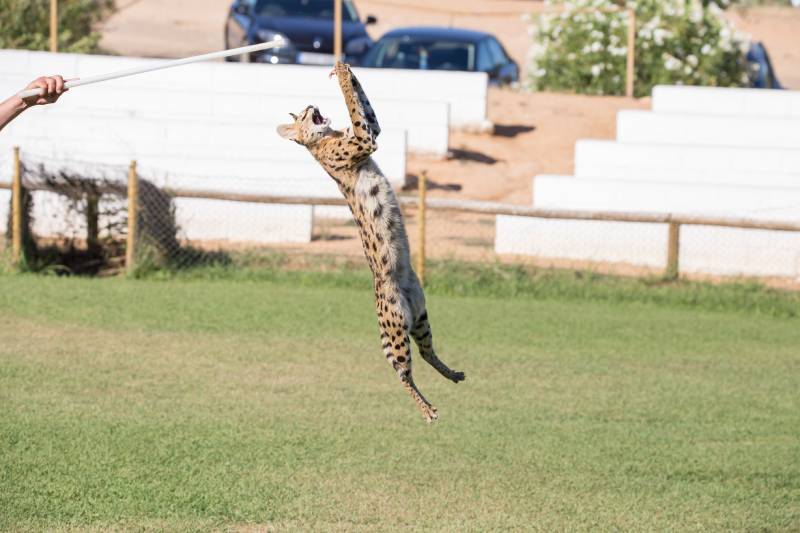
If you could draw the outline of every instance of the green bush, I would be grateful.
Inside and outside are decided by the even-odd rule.
[[[636,11],[635,96],[647,96],[656,84],[675,84],[725,86],[742,86],[748,84],[748,68],[745,55],[749,40],[737,32],[723,16],[720,2],[693,0],[628,0],[624,5]],[[562,11],[551,11],[542,16],[534,30],[531,74],[528,81],[529,89],[549,90],[608,95],[624,95],[627,48],[627,14],[623,11],[612,12],[620,6],[612,0],[587,0],[555,1],[547,0],[548,7],[562,7]]]
[[[0,48],[14,49],[49,50],[49,2],[45,0],[0,0]],[[113,8],[113,0],[60,0],[58,4],[59,12],[59,24],[58,43],[59,51],[85,53],[97,51],[100,36],[92,27]]]

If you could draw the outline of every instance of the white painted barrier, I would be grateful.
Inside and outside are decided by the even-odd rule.
[[[800,187],[800,151],[794,150],[761,148],[757,149],[677,145],[631,144],[597,140],[578,140],[575,147],[575,176],[580,178],[609,177],[628,180],[737,185],[755,185],[771,187]]]
[[[668,237],[667,224],[650,224],[596,221],[542,219],[502,215],[496,217],[495,252],[499,254],[529,255],[539,258],[596,262],[617,263],[661,269],[666,263],[666,245]]]
[[[730,146],[754,148],[767,148],[800,149],[800,118],[760,118],[740,116],[678,114],[626,110],[618,112],[617,123],[617,140],[622,143],[641,144],[666,144],[720,146]]]
[[[199,199],[176,198],[175,203],[176,222],[179,229],[178,238],[198,241],[223,241],[264,244],[279,243],[306,243],[311,241],[313,226],[313,207],[300,205],[256,204]],[[47,191],[33,191],[33,234],[42,237],[86,238],[86,220],[77,212],[69,208],[68,202],[63,196]],[[11,195],[9,190],[0,190],[0,233],[5,233]],[[99,228],[107,227],[109,221],[104,213],[106,209],[101,205],[99,221]],[[3,175],[0,180],[7,179]]]
[[[218,116],[272,114],[279,110],[281,119],[311,104],[320,106],[323,112],[335,118],[343,112],[342,98],[336,83],[327,78],[328,68],[322,67],[219,63],[198,64],[106,83],[100,88],[82,87],[79,91],[97,95],[97,105],[105,106],[108,99],[116,107],[139,109],[154,109],[171,114],[193,113],[199,110]],[[385,129],[407,129],[411,149],[443,156],[446,151],[449,127],[480,128],[487,124],[488,77],[483,73],[444,72],[383,69],[355,69]],[[43,72],[60,72],[66,75],[82,76],[121,69],[159,60],[4,50],[0,52],[0,87],[7,90],[12,83],[15,90]],[[71,96],[77,101],[78,89]]]
[[[722,115],[744,115],[756,117],[800,118],[800,91],[705,87],[689,86],[655,86],[652,95],[652,110],[659,113],[707,114]]]
[[[183,237],[193,240],[224,240],[240,242],[258,242],[262,243],[285,242],[305,243],[311,240],[313,224],[313,206],[271,205],[198,199],[177,198],[175,202],[177,223],[184,233]]]
[[[544,219],[498,215],[495,251],[500,254],[530,255],[541,259],[582,261],[619,264],[658,269],[665,269],[668,234],[668,225],[595,221]],[[684,273],[737,276],[767,276],[800,279],[800,233],[775,231],[686,225],[681,227],[680,252],[680,270]]]
[[[682,272],[717,275],[785,277],[800,280],[800,233],[763,230],[700,226],[682,226],[680,245],[680,268]]]
[[[700,214],[708,216],[736,216],[766,220],[800,220],[800,187],[724,186],[720,185],[649,182],[596,178],[581,179],[569,176],[554,176],[544,175],[535,177],[533,181],[534,206],[539,208],[592,210],[630,212],[649,212],[683,214]]]
[[[642,182],[596,178],[581,179],[567,176],[537,176],[534,180],[534,205],[539,208],[717,215],[776,220],[800,220],[800,187],[780,188]],[[520,254],[553,259],[616,263],[652,268],[665,268],[668,233],[667,225],[597,221],[565,220],[499,216],[497,220],[496,252],[503,254]],[[680,272],[718,275],[767,276],[800,278],[800,233],[686,225],[681,227],[680,256]]]
[[[7,230],[7,223],[10,211],[11,191],[3,189],[0,189],[0,234],[5,234]]]

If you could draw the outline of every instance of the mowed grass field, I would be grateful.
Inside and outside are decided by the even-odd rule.
[[[419,387],[440,410],[440,422],[426,425],[381,354],[370,286],[364,276],[345,286],[315,281],[314,276],[274,279],[93,280],[0,275],[0,530],[335,531],[800,531],[800,320],[795,316],[696,306],[573,297],[453,295],[443,290],[429,292],[429,309],[439,353],[448,364],[467,373],[467,382],[453,386],[417,358],[414,373]]]

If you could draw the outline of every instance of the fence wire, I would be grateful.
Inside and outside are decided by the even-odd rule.
[[[24,196],[25,255],[29,266],[82,274],[115,274],[135,265],[135,270],[182,270],[212,265],[221,266],[255,265],[272,255],[305,257],[324,256],[359,258],[363,255],[359,233],[348,209],[343,206],[303,204],[310,199],[294,198],[271,199],[249,195],[175,190],[157,186],[154,181],[138,175],[134,248],[131,264],[125,262],[131,217],[128,207],[129,167],[63,162],[27,156],[22,165]],[[711,269],[713,276],[737,276],[743,268],[753,277],[788,280],[792,285],[800,281],[800,231],[706,226],[698,223],[645,223],[607,219],[595,220],[558,219],[448,210],[434,199],[428,200],[424,228],[424,257],[426,261],[506,262],[638,276],[663,275],[673,259],[681,273]],[[405,192],[401,204],[415,266],[421,252],[421,215],[418,199]]]

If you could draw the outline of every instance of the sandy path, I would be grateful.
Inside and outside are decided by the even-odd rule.
[[[99,27],[102,33],[101,48],[123,55],[147,57],[180,57],[224,49],[224,22],[230,4],[229,0],[118,0],[118,10]]]

